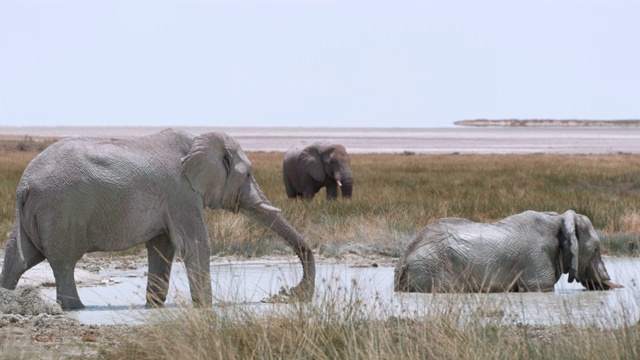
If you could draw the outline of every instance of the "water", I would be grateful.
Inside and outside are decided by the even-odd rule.
[[[359,308],[369,316],[385,319],[391,316],[414,318],[434,316],[439,313],[458,313],[462,323],[472,321],[491,322],[501,324],[517,324],[546,325],[570,323],[587,326],[614,327],[636,323],[640,318],[640,291],[638,287],[640,258],[605,258],[606,267],[613,280],[626,287],[610,291],[585,291],[580,284],[567,283],[565,274],[556,285],[553,293],[444,294],[393,293],[393,268],[388,266],[372,267],[351,267],[344,264],[318,264],[315,304],[333,303],[345,309],[351,304],[360,303]],[[112,280],[113,285],[79,288],[79,294],[87,308],[79,311],[72,311],[67,314],[86,324],[114,324],[118,323],[139,324],[154,318],[158,311],[171,311],[190,299],[187,281],[183,264],[175,263],[173,271],[166,309],[144,309],[146,279],[143,275],[145,269],[122,271],[117,270],[101,273]],[[257,314],[277,310],[289,305],[261,303],[262,300],[275,293],[283,286],[295,285],[301,275],[301,266],[296,261],[266,261],[246,262],[212,262],[212,281],[215,305],[232,304]],[[43,294],[55,298],[55,289],[44,289]]]
[[[276,151],[283,152],[300,140],[313,141],[324,140],[343,144],[349,153],[402,153],[407,152],[437,154],[461,153],[492,154],[518,154],[541,153],[579,154],[640,153],[640,128],[592,127],[519,127],[485,128],[454,127],[450,128],[285,128],[218,127],[183,127],[184,130],[194,133],[217,131],[223,131],[236,138],[245,151]],[[159,131],[162,127],[0,127],[0,135],[25,136],[63,137],[77,135],[111,137],[123,137],[144,135]]]
[[[354,268],[343,264],[318,264],[315,304],[321,304],[325,301],[342,301],[346,306],[355,298],[362,301],[370,315],[385,318],[391,316],[411,317],[432,316],[436,313],[458,311],[463,314],[462,320],[496,321],[500,323],[554,324],[570,322],[587,325],[616,326],[638,322],[640,297],[637,282],[640,259],[608,258],[605,265],[613,279],[627,288],[603,292],[587,292],[578,284],[568,284],[564,276],[556,285],[554,293],[492,294],[404,294],[392,292],[393,267]],[[576,154],[640,153],[640,128],[460,128],[381,129],[347,128],[204,128],[184,128],[193,133],[224,131],[237,139],[246,151],[285,151],[298,141],[327,140],[343,144],[350,153],[400,153],[407,152],[441,154],[462,153],[493,154],[559,153]],[[282,306],[260,303],[262,299],[276,293],[281,287],[297,284],[302,269],[297,262],[227,262],[211,264],[215,304],[232,303],[256,312],[269,311]],[[112,285],[80,288],[79,293],[87,309],[68,314],[88,324],[144,323],[161,309],[144,309],[146,279],[143,275],[145,269],[102,272],[101,275],[113,279]],[[77,135],[120,137],[143,135],[161,130],[153,127],[46,127],[40,128],[0,127],[1,134],[59,137]],[[173,271],[168,302],[169,312],[182,302],[189,301],[188,286],[183,266],[176,264]],[[55,299],[55,289],[44,289],[45,294]]]

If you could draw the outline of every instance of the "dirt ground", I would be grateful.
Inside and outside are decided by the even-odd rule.
[[[54,286],[53,275],[45,267],[32,269],[26,273],[15,291],[0,289],[0,358],[50,359],[91,358],[99,357],[101,349],[117,346],[121,340],[136,330],[136,326],[122,325],[87,325],[65,315],[59,305],[40,294],[39,288]],[[139,268],[146,264],[145,253],[138,256],[134,255],[112,258],[89,255],[84,257],[78,264],[76,271],[78,286],[90,286],[107,285],[98,273],[100,269],[118,268],[122,269]],[[0,258],[5,258],[3,249],[0,253]]]
[[[3,314],[0,318],[0,357],[22,358],[29,359],[55,359],[94,358],[99,356],[101,348],[106,348],[118,346],[121,340],[126,338],[127,334],[134,332],[135,327],[127,325],[86,325],[64,315],[54,315],[44,314],[27,316],[11,314]],[[87,346],[79,345],[84,342]]]

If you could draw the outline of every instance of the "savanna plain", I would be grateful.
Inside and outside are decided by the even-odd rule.
[[[461,321],[465,304],[437,304],[439,314],[423,318],[389,316],[385,318],[373,317],[357,294],[344,294],[349,298],[346,306],[326,297],[310,304],[291,303],[277,313],[259,314],[234,305],[220,306],[214,311],[183,306],[177,311],[162,313],[144,325],[113,325],[87,326],[58,315],[55,321],[43,322],[42,317],[18,322],[4,316],[0,322],[0,357],[19,359],[43,358],[168,359],[244,359],[261,358],[348,359],[510,359],[516,358],[573,359],[593,358],[622,359],[640,358],[640,323],[606,329],[567,322],[561,325],[543,326],[522,324],[504,325],[479,312],[476,319]],[[640,229],[640,156],[631,154],[583,155],[536,154],[528,155],[427,155],[408,152],[396,154],[351,154],[351,165],[355,180],[352,200],[325,201],[323,189],[311,202],[293,201],[286,198],[282,181],[282,152],[248,152],[256,178],[266,196],[311,244],[318,259],[339,261],[356,256],[394,262],[411,239],[427,224],[442,217],[463,217],[478,221],[494,221],[527,210],[563,212],[572,209],[589,217],[601,237],[603,256],[638,256]],[[232,256],[242,258],[291,256],[290,250],[269,232],[241,216],[221,211],[207,211],[207,219],[212,245],[212,256]],[[50,142],[30,139],[10,139],[0,143],[0,242],[5,245],[14,220],[15,190],[25,166]],[[145,261],[146,249],[136,248],[123,253],[99,254],[113,259],[134,257]],[[448,301],[434,297],[434,302]]]

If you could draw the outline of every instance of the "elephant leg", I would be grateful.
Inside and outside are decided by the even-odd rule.
[[[439,286],[433,283],[440,283],[434,272],[413,263],[406,263],[401,266],[396,267],[394,271],[394,291],[405,292],[419,292],[430,293],[438,290]]]
[[[212,306],[212,294],[210,270],[210,243],[204,220],[204,216],[201,212],[195,213],[182,212],[182,213],[173,215],[173,225],[170,229],[170,235],[172,242],[180,252],[183,258],[187,273],[190,289],[192,299],[195,305],[204,306]],[[189,224],[185,227],[180,226],[182,224]],[[194,218],[200,220],[194,223]]]
[[[338,196],[338,186],[336,182],[335,181],[331,181],[330,183],[326,185],[326,196],[327,200],[336,200]]]
[[[67,262],[50,262],[54,274],[56,285],[57,300],[63,309],[80,309],[85,307],[79,298],[75,282],[74,273],[75,266],[77,259],[70,264]]]
[[[304,199],[306,200],[310,200],[314,197],[318,190],[314,185],[312,182],[307,182],[309,183],[304,184],[302,194]]]
[[[522,282],[518,282],[510,291],[517,292],[552,292],[555,290],[554,285],[556,284],[551,284],[544,282],[539,282],[526,281]]]
[[[194,246],[192,249],[188,250],[184,257],[185,265],[187,272],[192,299],[197,306],[203,306],[207,307],[212,305],[212,293],[209,261],[210,247],[207,241],[207,246]],[[205,244],[205,241],[200,242]]]
[[[554,264],[550,261],[543,260],[532,265],[524,271],[522,273],[518,282],[518,290],[521,292],[527,292],[531,291],[540,292],[553,292],[556,281]],[[533,254],[532,258],[540,257],[537,254]]]
[[[0,277],[0,286],[7,289],[14,290],[22,274],[45,259],[45,256],[37,249],[24,232],[19,224],[15,224],[6,247],[4,263]]]
[[[411,292],[415,291],[412,283],[409,278],[408,269],[408,265],[404,264],[401,266],[397,266],[394,270],[394,291],[399,292]]]
[[[530,283],[525,287],[529,290],[527,291],[546,292],[553,292],[555,289],[555,283],[553,280],[545,279],[538,279],[540,280],[533,282],[535,283]],[[520,292],[524,292],[520,289],[520,285],[519,288]]]
[[[295,198],[298,196],[298,192],[297,191],[293,186],[290,181],[286,178],[285,177],[284,182],[286,191],[288,198],[293,199],[291,198]]]
[[[162,234],[149,241],[146,245],[148,253],[148,259],[149,265],[147,286],[146,295],[146,307],[155,307],[162,306],[166,300],[169,287],[169,283],[173,259],[175,254],[175,249],[169,238],[166,234]]]

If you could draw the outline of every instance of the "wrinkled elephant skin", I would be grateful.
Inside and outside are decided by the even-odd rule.
[[[344,199],[351,199],[354,181],[350,166],[350,159],[343,145],[318,142],[311,144],[301,142],[291,147],[285,154],[283,165],[283,179],[288,198],[302,197],[308,200],[312,199],[321,188],[326,187],[326,199],[331,200],[337,199],[340,188]]]
[[[417,235],[404,251],[395,270],[394,279],[394,291],[419,292],[456,292],[553,291],[555,284],[563,273],[569,273],[569,282],[578,281],[589,290],[606,290],[622,286],[611,281],[600,255],[600,240],[589,219],[570,210],[563,214],[544,212],[527,211],[493,223],[477,223],[463,218],[445,218],[430,224]]]
[[[210,307],[212,300],[209,259],[210,243],[205,223],[205,207],[243,213],[284,238],[301,260],[303,267],[303,279],[291,292],[307,300],[314,294],[315,266],[313,254],[302,236],[291,227],[263,195],[252,175],[250,162],[236,141],[224,133],[211,133],[195,135],[169,129],[156,134],[124,140],[92,138],[68,138],[52,145],[32,160],[25,170],[17,189],[15,213],[16,219],[6,249],[4,266],[0,275],[0,286],[14,290],[23,272],[45,259],[49,261],[55,277],[57,299],[64,309],[83,308],[74,279],[75,264],[85,253],[97,251],[117,251],[143,244],[147,245],[149,265],[147,288],[147,306],[157,306],[165,303],[174,254],[181,254],[187,271],[192,299],[197,304]]]

